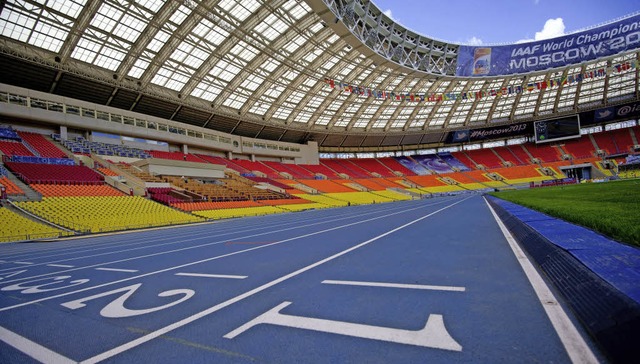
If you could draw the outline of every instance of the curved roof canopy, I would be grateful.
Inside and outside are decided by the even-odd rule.
[[[0,72],[0,82],[19,85],[249,137],[297,142],[316,139],[323,151],[335,148],[402,148],[441,143],[447,131],[547,118],[552,114],[570,114],[612,104],[638,99],[638,67],[612,72],[614,66],[638,60],[638,49],[580,64],[526,74],[475,78],[455,76],[457,54],[460,46],[417,34],[388,19],[375,5],[365,0],[100,0],[7,0],[0,9],[0,59],[5,67]],[[598,76],[550,87],[526,90],[526,86],[604,69],[608,71]],[[485,97],[427,99],[432,95],[468,95],[485,92]],[[491,92],[518,88],[522,91],[497,96]],[[362,86],[362,92],[353,92],[352,86]],[[396,95],[408,95],[400,102]]]

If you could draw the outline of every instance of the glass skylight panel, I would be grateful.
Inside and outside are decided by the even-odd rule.
[[[222,59],[215,65],[209,73],[211,75],[217,77],[226,81],[231,81],[241,70],[241,68],[228,62],[227,60]]]
[[[293,106],[289,105],[286,103],[282,103],[282,105],[274,112],[273,116],[278,119],[285,120],[291,114],[293,110]]]
[[[264,98],[252,105],[252,106],[249,111],[251,113],[259,115],[264,115],[268,110],[275,100],[273,100]]]
[[[45,4],[41,4],[29,2],[4,2],[0,16],[0,34],[7,37],[55,52],[60,50],[75,20],[86,2],[85,0],[54,1],[50,0]]]
[[[284,86],[276,84],[274,84],[265,92],[265,96],[266,95],[275,99],[276,99],[284,92],[285,88]]]
[[[223,91],[223,86],[219,84],[221,81],[217,81],[210,76],[207,76],[195,87],[191,94],[192,96],[200,98],[208,101],[212,101]]]
[[[242,22],[261,5],[258,1],[254,0],[221,0],[218,5],[223,9],[226,10],[226,13],[236,19],[240,22]]]
[[[254,75],[249,75],[241,84],[240,86],[251,91],[255,91],[260,85],[264,80],[264,78]]]
[[[237,56],[245,64],[249,62],[257,55],[259,51],[254,47],[243,41],[239,41],[229,52],[229,53]]]
[[[275,13],[272,13],[264,19],[261,23],[257,25],[253,30],[260,34],[270,41],[274,40],[289,29],[290,25],[281,19],[280,16]]]
[[[188,16],[192,11],[191,9],[183,5],[180,5],[178,9],[172,13],[172,14],[169,20],[175,24],[180,25]]]
[[[241,95],[237,93],[232,93],[223,101],[223,105],[236,109],[240,109],[245,102],[249,99],[245,96]]]
[[[159,30],[154,37],[147,47],[150,51],[157,52],[161,49],[171,36],[170,33],[166,32],[162,30]]]
[[[93,63],[94,65],[114,71],[116,70],[126,55],[126,53],[107,46],[104,46],[101,50],[95,59]]]
[[[320,115],[315,122],[315,125],[321,125],[323,126],[329,124],[330,120],[331,122],[331,117],[326,115]]]
[[[313,115],[313,114],[308,112],[302,111],[303,112],[299,112],[294,119],[294,122],[303,123],[308,123],[311,118]]]
[[[136,2],[153,13],[156,13],[162,6],[166,1],[167,0],[136,0]]]
[[[286,44],[283,48],[283,50],[285,50],[287,54],[291,54],[298,50],[305,42],[306,44],[307,38],[303,35],[299,35],[293,39]]]

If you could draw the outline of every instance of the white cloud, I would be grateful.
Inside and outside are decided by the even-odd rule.
[[[545,23],[542,30],[535,33],[534,39],[522,39],[515,42],[516,44],[521,43],[543,40],[557,37],[565,34],[565,27],[564,22],[562,18],[557,18],[553,19],[548,19]]]
[[[472,37],[466,41],[466,44],[473,46],[478,46],[483,44],[483,42],[481,39],[474,36]]]
[[[392,13],[391,9],[388,9],[384,11],[383,14],[384,14],[389,17],[389,18],[394,19]]]
[[[565,26],[562,18],[558,18],[554,19],[549,19],[546,21],[542,31],[535,33],[535,40],[541,40],[548,39],[564,35],[565,33]]]

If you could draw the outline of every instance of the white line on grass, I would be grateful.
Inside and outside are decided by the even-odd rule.
[[[528,279],[568,354],[573,363],[599,363],[591,349],[584,340],[536,269],[486,199],[485,201],[518,261]]]
[[[458,204],[468,199],[469,197],[453,203],[433,212],[388,231],[375,237],[344,250],[340,252],[283,276],[237,296],[184,319],[152,332],[132,341],[85,360],[81,362],[82,364],[95,363],[108,359],[116,355],[131,349],[167,333],[191,323],[249,297],[314,268],[365,246],[380,239],[414,224],[434,215],[442,211]],[[253,248],[257,249],[272,245],[271,244]]]

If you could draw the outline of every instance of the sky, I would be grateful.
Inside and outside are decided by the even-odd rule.
[[[640,0],[473,0],[372,0],[375,5],[397,22],[420,34],[451,42],[474,45],[510,43],[547,39],[612,20],[628,14],[640,11]]]

